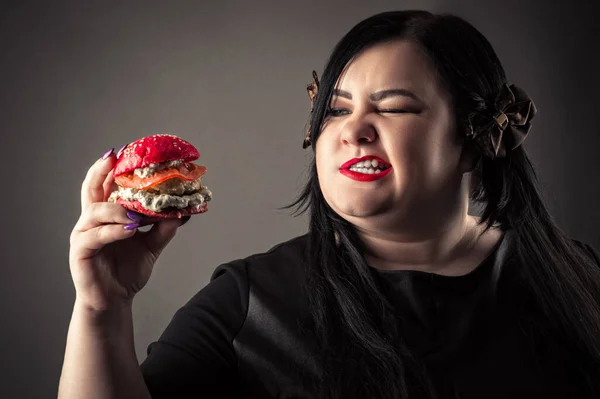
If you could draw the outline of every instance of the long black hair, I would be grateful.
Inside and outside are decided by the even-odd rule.
[[[300,213],[309,210],[310,255],[308,289],[312,318],[323,358],[323,369],[317,392],[319,398],[408,398],[420,392],[436,398],[435,389],[402,338],[402,321],[398,319],[379,282],[362,255],[361,242],[354,228],[329,207],[319,187],[316,165],[313,159],[307,185],[292,206]],[[541,320],[533,323],[551,328],[569,353],[578,360],[573,364],[589,392],[600,398],[600,270],[593,260],[557,226],[542,199],[533,165],[522,146],[506,154],[506,158],[477,158],[472,175],[470,200],[483,207],[480,223],[488,229],[495,225],[503,230],[514,229],[517,240],[517,254],[520,260],[520,284],[530,295]],[[493,116],[495,98],[507,80],[503,67],[488,40],[466,20],[451,14],[435,14],[419,10],[380,13],[363,21],[349,31],[335,47],[324,69],[310,121],[310,138],[315,148],[336,81],[347,64],[363,49],[394,38],[410,41],[422,47],[434,67],[440,84],[450,93],[458,132],[464,132],[464,122]]]

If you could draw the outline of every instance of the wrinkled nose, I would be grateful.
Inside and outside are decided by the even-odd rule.
[[[348,145],[358,145],[373,142],[377,136],[376,130],[372,124],[359,117],[354,117],[356,118],[349,119],[343,127],[341,137],[343,144]]]

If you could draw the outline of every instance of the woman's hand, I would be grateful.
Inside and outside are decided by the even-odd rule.
[[[103,311],[123,305],[129,305],[135,294],[145,286],[149,279],[155,262],[164,248],[174,236],[182,221],[178,220],[166,220],[155,223],[148,232],[137,231],[138,227],[150,223],[141,214],[127,210],[118,204],[106,202],[111,192],[117,189],[112,172],[116,159],[111,149],[89,169],[82,185],[81,194],[82,212],[71,234],[69,259],[71,275],[76,289],[77,301],[90,310]]]

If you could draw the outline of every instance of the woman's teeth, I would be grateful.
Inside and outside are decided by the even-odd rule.
[[[375,159],[369,160],[361,161],[351,166],[348,170],[352,171],[367,174],[375,174],[380,173],[384,170],[388,169],[391,166],[381,163]]]

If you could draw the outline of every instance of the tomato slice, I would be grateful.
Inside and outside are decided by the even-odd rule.
[[[172,178],[177,178],[189,181],[194,181],[204,175],[207,169],[206,167],[190,163],[184,163],[174,167],[161,170],[156,172],[150,176],[144,178],[140,177],[132,172],[127,174],[121,175],[115,178],[115,182],[120,186],[125,188],[146,189]]]

